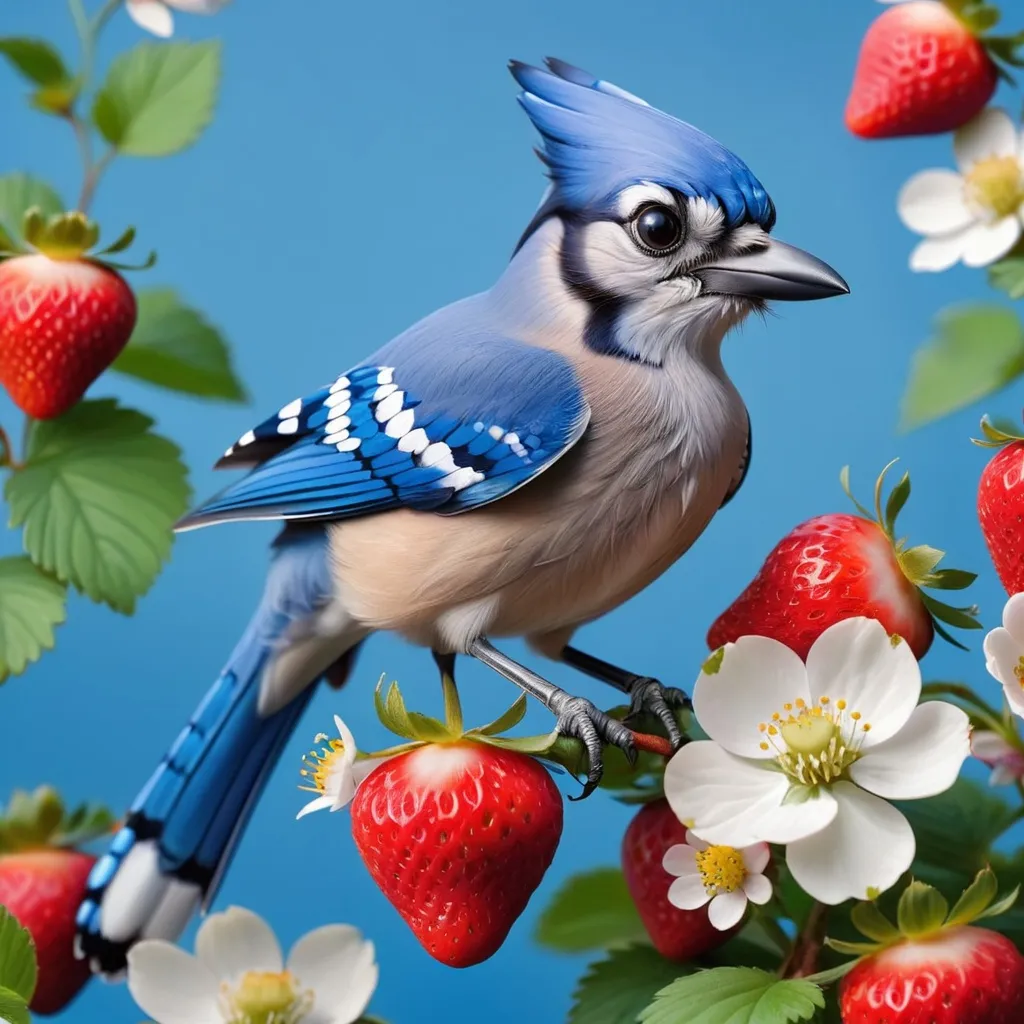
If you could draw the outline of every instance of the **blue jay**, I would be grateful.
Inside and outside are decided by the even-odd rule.
[[[532,649],[625,690],[634,708],[656,712],[676,745],[682,740],[671,708],[683,694],[570,647],[572,633],[642,590],[686,552],[743,480],[750,457],[750,428],[744,404],[724,370],[719,349],[725,332],[771,300],[816,299],[848,292],[845,282],[821,260],[770,237],[776,210],[764,188],[740,159],[708,136],[611,84],[554,59],[545,69],[512,62],[521,104],[539,132],[551,185],[496,285],[428,316],[317,392],[289,402],[230,446],[217,465],[250,471],[182,521],[180,530],[237,520],[282,520],[262,603],[223,671],[132,806],[124,827],[95,867],[78,918],[78,951],[100,973],[118,974],[133,941],[147,937],[176,938],[198,907],[212,901],[258,795],[320,678],[341,684],[360,643],[372,632],[389,631],[432,650],[442,662],[459,653],[474,656],[548,706],[562,731],[583,741],[591,757],[587,793],[600,779],[602,742],[632,752],[630,731],[588,701],[572,696],[497,650],[489,637],[525,637]]]

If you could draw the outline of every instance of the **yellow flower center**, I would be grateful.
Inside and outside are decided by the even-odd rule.
[[[1024,655],[1018,658],[1017,663],[1014,668],[1014,674],[1021,688],[1024,689]]]
[[[733,892],[741,888],[747,876],[747,872],[742,854],[733,847],[721,845],[712,845],[701,851],[696,852],[695,859],[706,892],[711,896]]]
[[[261,972],[251,971],[245,973],[237,986],[233,988],[226,983],[221,986],[222,1009],[227,1024],[298,1024],[312,1009],[314,998],[312,991],[300,991],[297,980],[291,972]]]
[[[335,761],[344,754],[344,742],[340,739],[329,740],[326,734],[320,733],[314,738],[314,742],[326,744],[318,750],[313,748],[303,760],[304,767],[299,774],[313,785],[300,785],[299,790],[317,793],[322,796],[326,794],[329,776]]]
[[[770,722],[761,723],[758,728],[763,737],[759,747],[766,752],[775,749],[777,763],[793,781],[806,786],[815,786],[833,782],[841,778],[849,767],[860,757],[860,747],[871,726],[858,711],[850,711],[845,700],[832,701],[830,697],[822,696],[817,706],[810,706],[802,699],[783,705],[783,711],[773,714]]]
[[[1000,219],[1016,213],[1024,203],[1024,171],[1015,156],[987,158],[976,163],[966,175],[968,197],[992,215],[993,219]]]

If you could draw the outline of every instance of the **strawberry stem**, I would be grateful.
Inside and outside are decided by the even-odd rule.
[[[17,471],[23,468],[24,464],[16,457],[14,447],[6,430],[0,425],[0,467],[7,467],[12,470]]]
[[[790,952],[779,969],[780,978],[804,978],[816,973],[818,969],[818,962],[823,948],[828,917],[831,908],[819,902],[815,901],[792,945]]]

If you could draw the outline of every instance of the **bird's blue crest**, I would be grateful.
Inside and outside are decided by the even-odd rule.
[[[545,206],[549,210],[559,205],[573,210],[598,206],[629,185],[649,181],[720,206],[730,227],[750,221],[770,230],[775,220],[775,208],[768,194],[743,161],[711,137],[692,126],[658,110],[621,89],[563,61],[547,59],[549,71],[513,61],[510,70],[523,90],[518,99],[543,138],[542,158],[549,168],[555,191]]]

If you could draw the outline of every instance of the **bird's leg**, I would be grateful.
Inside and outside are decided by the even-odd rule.
[[[608,742],[622,749],[632,763],[637,755],[632,733],[629,729],[603,712],[588,700],[573,696],[518,663],[497,649],[486,638],[478,638],[471,643],[468,650],[470,654],[539,700],[555,715],[559,731],[580,740],[587,750],[589,763],[588,779],[580,799],[591,794],[599,784],[603,771],[602,742]]]
[[[645,711],[654,714],[665,728],[673,748],[678,749],[684,740],[673,709],[691,707],[690,699],[682,690],[672,687],[665,687],[656,679],[631,673],[614,665],[587,654],[571,646],[565,646],[560,657],[565,663],[590,676],[609,684],[630,697],[630,714],[635,715]]]

